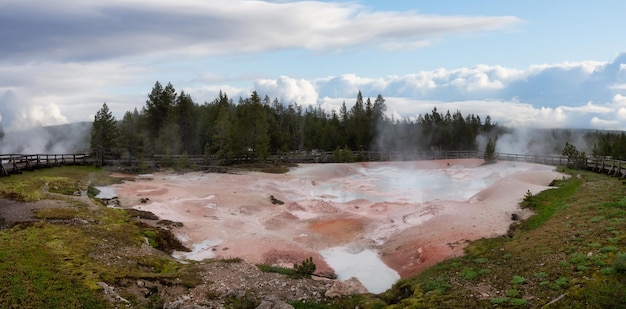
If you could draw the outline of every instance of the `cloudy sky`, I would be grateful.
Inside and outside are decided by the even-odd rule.
[[[497,123],[514,126],[615,129],[626,130],[626,52],[624,36],[626,1],[592,1],[551,0],[504,1],[496,0],[453,1],[357,0],[352,1],[152,0],[69,1],[19,0],[0,0],[0,123],[6,131],[35,124],[47,125],[90,120],[105,101],[119,120],[126,111],[142,107],[155,81],[171,82],[177,90],[184,90],[198,103],[213,101],[220,89],[236,100],[254,90],[288,104],[319,105],[332,110],[344,101],[350,106],[360,89],[367,98],[382,94],[387,100],[389,116],[411,118],[434,108],[491,116]]]

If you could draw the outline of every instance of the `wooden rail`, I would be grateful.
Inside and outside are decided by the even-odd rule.
[[[0,176],[8,176],[11,174],[18,174],[25,170],[32,170],[40,168],[65,165],[78,165],[95,164],[95,159],[86,154],[35,154],[31,155],[19,154],[0,154]]]
[[[626,161],[613,159],[606,157],[601,157],[599,158],[589,158],[587,162],[587,166],[589,170],[601,173],[605,173],[609,175],[616,176],[620,177],[622,179],[626,178]]]
[[[32,170],[40,168],[65,165],[79,165],[98,164],[96,158],[86,154],[0,154],[0,176],[7,176],[20,173],[25,170]],[[470,150],[466,151],[442,151],[426,152],[422,151],[406,152],[358,151],[352,151],[352,156],[356,159],[367,161],[402,161],[451,159],[484,158],[484,152]],[[333,152],[295,152],[291,153],[277,154],[269,156],[267,160],[271,162],[292,163],[326,163],[333,162]],[[618,160],[607,157],[588,157],[587,162],[588,170],[619,177],[626,178],[626,161]],[[526,162],[557,166],[563,166],[568,163],[567,157],[555,155],[551,156],[529,155],[506,153],[495,153],[496,160]],[[206,170],[224,172],[223,160],[217,158],[200,155],[191,155],[186,158],[191,165],[204,166]],[[183,156],[177,155],[170,156],[156,155],[146,159],[147,163],[157,165],[167,158],[175,164]],[[106,164],[121,165],[139,165],[140,159],[105,159]],[[242,157],[229,160],[232,163],[238,163],[255,162],[252,158]]]

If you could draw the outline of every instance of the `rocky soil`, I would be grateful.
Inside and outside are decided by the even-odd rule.
[[[352,284],[338,284],[333,280],[315,276],[311,279],[294,279],[282,274],[263,272],[253,265],[238,259],[226,259],[222,260],[209,260],[195,264],[196,274],[200,280],[196,286],[189,287],[175,280],[130,279],[117,282],[98,282],[107,299],[118,307],[134,307],[138,301],[141,306],[154,306],[166,308],[222,308],[231,303],[243,304],[265,308],[289,308],[288,302],[297,301],[321,301],[328,296],[332,297],[368,292],[362,285],[351,280]],[[64,200],[46,199],[34,202],[22,202],[5,199],[0,199],[0,229],[6,229],[18,224],[41,221],[33,216],[33,209],[68,207]],[[105,265],[129,263],[138,257],[147,256],[171,257],[165,253],[144,244],[140,247],[129,247],[103,243],[92,250],[92,258]],[[65,198],[85,200],[82,196],[70,197],[64,196]],[[74,224],[70,220],[66,222],[54,222],[58,224]],[[83,222],[80,224],[95,224],[92,222]],[[176,228],[177,224],[172,224],[169,228]],[[138,219],[147,222],[156,220]],[[98,206],[90,201],[91,207]]]

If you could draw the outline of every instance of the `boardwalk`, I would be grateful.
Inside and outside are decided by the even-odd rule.
[[[11,174],[18,174],[25,170],[30,171],[41,168],[65,165],[78,165],[95,164],[95,159],[87,154],[35,154],[31,155],[21,154],[0,154],[0,176],[8,176]]]
[[[86,154],[0,154],[0,176],[6,176],[40,168],[67,165],[90,165],[98,163],[96,158]],[[470,151],[406,152],[356,151],[352,153],[353,157],[360,161],[400,161],[458,159],[477,158],[481,160],[484,156],[484,152],[471,150]],[[333,162],[333,152],[306,153],[302,152],[277,155],[273,155],[268,158],[268,162],[287,163],[328,163]],[[622,178],[626,178],[626,161],[617,160],[610,158],[596,158],[590,157],[587,161],[588,170]],[[560,156],[549,156],[495,153],[497,160],[504,161],[515,161],[557,166],[566,166],[568,157]],[[191,165],[201,167],[208,171],[220,171],[224,168],[222,160],[193,155],[186,158]],[[104,160],[108,165],[139,165],[139,160],[118,160]],[[146,160],[153,166],[165,160],[165,156],[156,155]],[[230,163],[240,163],[253,162],[251,158],[236,158]],[[174,155],[167,158],[172,162],[177,162],[181,156]]]

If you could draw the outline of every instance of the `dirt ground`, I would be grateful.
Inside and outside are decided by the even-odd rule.
[[[184,223],[183,227],[173,230],[192,252],[175,254],[178,258],[198,260],[209,258],[241,257],[249,263],[263,263],[277,265],[291,265],[312,256],[319,273],[335,271],[320,254],[321,250],[339,246],[350,246],[376,251],[384,263],[404,279],[443,259],[462,254],[465,244],[471,240],[505,234],[512,222],[511,215],[515,213],[522,219],[530,215],[518,207],[519,203],[527,191],[534,193],[547,189],[552,180],[563,177],[553,167],[519,162],[504,162],[483,166],[483,160],[464,159],[437,161],[302,165],[285,174],[270,174],[247,172],[239,174],[215,174],[196,172],[184,174],[162,173],[143,175],[132,181],[115,186],[122,206],[149,211],[161,218]],[[421,176],[405,180],[406,175],[420,175],[425,169],[440,178],[450,180],[457,185],[428,187],[431,175],[424,174],[424,184],[418,183]],[[486,187],[474,187],[475,182],[486,182]]]

